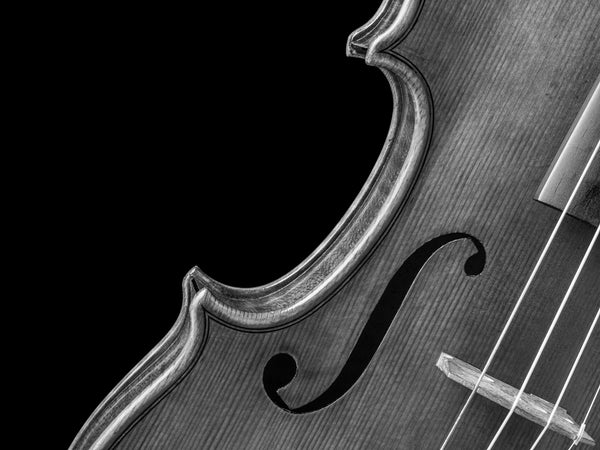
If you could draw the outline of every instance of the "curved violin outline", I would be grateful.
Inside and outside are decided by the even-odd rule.
[[[347,46],[347,55],[364,58],[366,63],[382,70],[391,87],[394,107],[389,131],[382,151],[368,179],[348,211],[321,245],[304,261],[288,274],[269,284],[255,288],[235,288],[216,282],[195,267],[183,279],[183,301],[178,319],[167,335],[150,352],[109,394],[88,419],[70,446],[72,450],[105,449],[114,445],[143,415],[187,374],[202,353],[208,336],[209,318],[245,331],[273,330],[299,320],[324,303],[347,282],[382,238],[406,201],[423,163],[432,133],[433,111],[430,91],[422,76],[407,60],[387,51],[406,35],[416,20],[422,4],[421,0],[385,0],[373,18],[365,25],[350,35]]]
[[[417,277],[429,259],[439,250],[446,245],[457,240],[469,239],[478,251],[465,260],[464,273],[469,276],[479,275],[484,269],[486,261],[485,249],[479,240],[469,234],[461,233],[452,233],[440,236],[424,244],[407,258],[391,279],[377,304],[373,310],[345,364],[336,378],[328,388],[316,398],[303,406],[292,408],[287,405],[278,392],[293,380],[297,371],[297,365],[295,359],[287,353],[279,353],[270,358],[263,371],[263,385],[266,393],[273,403],[285,411],[296,414],[303,414],[317,411],[331,405],[349,391],[365,371],[378,349]]]

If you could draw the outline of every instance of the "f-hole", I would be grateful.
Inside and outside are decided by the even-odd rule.
[[[279,395],[278,391],[293,380],[297,372],[297,364],[294,358],[286,353],[279,353],[270,358],[263,371],[263,385],[266,393],[273,403],[285,411],[296,414],[310,413],[322,409],[336,401],[352,388],[369,364],[384,338],[409,290],[421,270],[434,253],[451,242],[462,239],[470,239],[477,251],[465,260],[464,271],[467,276],[476,276],[483,271],[486,261],[485,249],[479,240],[472,236],[464,233],[453,233],[438,237],[426,243],[409,256],[392,278],[371,314],[356,343],[348,359],[334,382],[319,396],[305,405],[295,408],[290,408]]]

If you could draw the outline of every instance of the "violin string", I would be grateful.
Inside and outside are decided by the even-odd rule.
[[[569,299],[577,281],[600,233],[600,227],[597,227],[591,242],[587,248],[585,253],[569,286],[567,291],[564,296],[548,330],[540,347],[517,394],[507,415],[486,450],[491,450],[495,444],[514,412],[535,370],[559,319]]]
[[[594,330],[600,317],[600,307],[598,310],[592,323],[588,330],[587,334],[580,348],[576,358],[572,365],[568,375],[552,410],[548,418],[545,426],[538,436],[536,440],[530,448],[530,450],[535,449],[549,428],[553,420],[565,393],[571,381],[573,375],[588,344]]]
[[[551,234],[535,264],[533,269],[511,312],[509,317],[500,334],[478,378],[467,399],[456,418],[440,449],[443,450],[446,448],[470,405],[481,383],[496,355],[523,301],[549,250],[560,227],[564,220],[595,157],[600,146],[599,141],[593,152],[577,182]]]
[[[585,429],[586,424],[591,412],[600,392],[600,385],[599,385],[587,411],[580,427],[580,431],[576,439],[575,438],[568,449],[569,450],[578,445],[582,434]]]

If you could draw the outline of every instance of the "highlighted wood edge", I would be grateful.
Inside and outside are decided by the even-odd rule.
[[[442,352],[436,365],[447,377],[471,390],[473,389],[481,373],[479,369],[461,360]],[[485,375],[480,384],[477,393],[507,409],[511,408],[512,404],[518,393],[518,389],[490,376]],[[515,413],[543,427],[545,426],[555,405],[534,395],[525,393],[521,398],[517,407]],[[564,408],[558,407],[549,429],[568,437],[572,440],[576,440],[580,432],[580,427],[567,412]],[[594,447],[595,441],[585,430],[582,434],[580,442]]]

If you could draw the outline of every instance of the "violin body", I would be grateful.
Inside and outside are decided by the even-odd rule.
[[[562,0],[499,1],[386,0],[372,20],[348,38],[348,55],[361,58],[388,77],[394,99],[394,113],[382,154],[358,199],[324,243],[294,271],[269,285],[245,290],[224,286],[194,268],[185,279],[182,313],[171,331],[101,404],[73,443],[73,449],[320,448],[380,448],[425,449],[439,448],[470,391],[449,379],[435,366],[441,351],[482,368],[561,212],[533,199],[600,72],[600,2],[593,0],[570,2]],[[593,234],[594,226],[568,215],[488,373],[518,388],[526,373]],[[600,302],[600,248],[595,246],[526,391],[554,402]],[[478,395],[459,426],[450,448],[485,449],[508,411]],[[561,405],[580,421],[600,381],[600,333],[596,330]],[[519,416],[513,416],[495,448],[529,448],[542,428]],[[570,440],[552,431],[544,436],[541,449],[567,448]],[[586,430],[592,437],[600,437],[600,412],[590,416]]]

